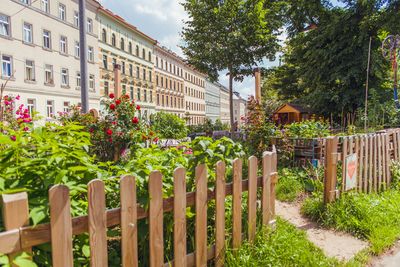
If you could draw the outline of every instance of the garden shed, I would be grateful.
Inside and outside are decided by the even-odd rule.
[[[289,124],[294,122],[298,122],[309,119],[310,113],[307,109],[299,105],[290,103],[286,103],[278,108],[273,114],[273,121],[277,124]]]

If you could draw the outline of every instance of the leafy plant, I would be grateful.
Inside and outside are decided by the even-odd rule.
[[[158,112],[150,117],[151,123],[151,128],[158,134],[160,138],[169,139],[181,139],[186,137],[188,131],[185,120],[184,120],[173,114],[164,112]]]
[[[330,126],[328,122],[327,121],[311,119],[312,120],[307,120],[299,122],[295,122],[284,126],[284,133],[287,137],[292,138],[315,138],[326,137],[330,135],[330,129],[329,131]]]

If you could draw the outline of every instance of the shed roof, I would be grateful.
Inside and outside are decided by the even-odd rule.
[[[283,109],[288,106],[294,109],[300,113],[310,113],[310,110],[298,104],[288,103],[285,104],[281,106],[276,110],[275,111],[274,113],[278,113]]]

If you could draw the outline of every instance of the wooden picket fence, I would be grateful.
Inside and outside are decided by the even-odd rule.
[[[242,193],[248,190],[248,224],[247,235],[250,242],[254,240],[256,232],[257,205],[261,204],[262,224],[267,225],[273,222],[275,211],[275,185],[277,181],[277,162],[276,151],[264,153],[262,160],[262,175],[258,176],[258,159],[253,156],[248,159],[248,179],[242,180],[242,159],[236,159],[233,164],[233,183],[226,183],[224,162],[218,162],[216,166],[216,180],[214,188],[207,188],[207,169],[204,164],[197,167],[195,172],[196,192],[186,192],[186,177],[184,168],[177,168],[174,172],[174,198],[163,199],[162,186],[162,174],[157,171],[151,173],[149,179],[149,209],[145,210],[137,203],[135,177],[128,175],[120,179],[120,208],[106,210],[105,189],[103,181],[96,179],[88,183],[88,215],[72,218],[70,205],[69,190],[65,185],[55,185],[49,191],[50,223],[29,227],[29,211],[27,194],[3,195],[3,219],[6,230],[0,234],[0,254],[8,254],[11,258],[21,251],[30,251],[33,246],[51,242],[53,267],[73,267],[73,252],[72,241],[74,235],[89,233],[91,266],[107,266],[108,261],[107,240],[107,228],[119,225],[121,229],[122,266],[138,266],[138,235],[137,220],[147,219],[149,223],[149,232],[150,266],[206,266],[209,260],[215,260],[215,266],[223,266],[226,241],[225,216],[225,200],[227,195],[232,195],[232,248],[238,248],[242,242]],[[163,213],[172,212],[174,221],[173,243],[174,247],[174,258],[172,262],[164,263]],[[195,252],[187,254],[186,211],[187,206],[195,206]],[[215,198],[215,244],[207,246],[207,203]],[[261,187],[261,199],[257,200],[257,190]]]
[[[326,139],[325,170],[325,202],[332,202],[340,193],[345,191],[345,173],[344,162],[347,156],[356,153],[357,155],[357,184],[356,191],[368,193],[373,192],[377,192],[383,190],[389,186],[391,182],[391,161],[400,161],[400,129],[390,129],[376,133],[342,137],[330,137]],[[337,166],[338,162],[342,162],[342,177],[342,183],[341,188],[337,188]]]

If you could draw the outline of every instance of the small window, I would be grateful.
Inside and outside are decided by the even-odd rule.
[[[146,57],[146,53],[144,47],[142,50],[142,58],[145,59]]]
[[[143,94],[144,92],[144,101],[147,102],[147,91],[145,88]]]
[[[52,117],[54,114],[54,101],[52,100],[47,100],[46,109],[47,107],[47,117]]]
[[[25,65],[25,80],[28,81],[35,81],[35,66],[34,61],[30,60],[26,60]]]
[[[105,43],[107,43],[107,34],[106,29],[103,29],[102,32],[102,41]]]
[[[5,77],[12,77],[13,73],[12,58],[13,57],[4,55],[2,57],[2,76]]]
[[[120,48],[121,50],[125,50],[125,43],[123,38],[121,38],[120,43]]]
[[[93,20],[89,18],[87,20],[87,32],[92,33],[93,33]]]
[[[150,61],[151,63],[152,59],[152,54],[149,50],[148,55],[148,61]]]
[[[54,84],[53,73],[53,66],[51,65],[46,64],[45,67],[45,84]]]
[[[95,76],[92,74],[90,74],[89,77],[89,89],[93,91],[95,90]]]
[[[64,68],[62,68],[61,71],[61,85],[65,87],[65,86],[69,86],[69,76],[68,69]]]
[[[32,24],[26,23],[24,23],[23,30],[23,40],[26,44],[27,43],[31,44],[33,41],[33,35]]]
[[[42,11],[47,12],[45,13],[49,13],[50,9],[49,8],[49,0],[41,0],[41,7]]]
[[[130,88],[130,99],[133,100],[134,98],[134,89],[132,85]]]
[[[137,100],[140,101],[141,101],[141,92],[140,88],[137,88]]]
[[[63,111],[67,113],[70,112],[70,102],[66,101],[64,102],[63,103]]]
[[[31,4],[30,0],[20,0],[20,2],[26,5],[30,5]]]
[[[132,44],[130,41],[128,47],[129,45],[129,53],[132,54],[133,52],[132,48],[133,50],[132,45]]]
[[[146,80],[146,71],[147,70],[143,69],[143,75],[142,79],[145,80]]]
[[[74,13],[74,26],[78,28],[79,28],[79,13],[80,12],[76,11]]]
[[[136,78],[138,78],[139,80],[140,76],[140,69],[137,65],[136,70]]]
[[[43,30],[43,47],[46,49],[51,49],[51,32],[47,30]]]
[[[107,96],[109,95],[109,82],[108,81],[104,81],[104,95]]]
[[[61,36],[60,39],[60,52],[63,54],[67,54],[67,37],[63,36]]]
[[[88,48],[88,61],[93,62],[94,62],[94,48],[90,46]]]
[[[126,67],[125,62],[122,62],[122,73],[125,74],[126,72]]]
[[[27,108],[30,115],[32,117],[34,112],[36,109],[36,100],[34,99],[27,99]]]
[[[81,76],[79,72],[77,72],[76,77],[76,87],[79,88],[80,88],[81,84]]]
[[[103,67],[104,69],[108,69],[108,60],[107,55],[103,55]]]
[[[0,35],[5,36],[11,36],[10,29],[10,17],[0,13]]]
[[[66,20],[66,6],[62,4],[59,4],[59,19],[60,19],[64,21]]]
[[[140,46],[136,45],[136,56],[140,57],[139,56],[139,47]]]
[[[116,38],[115,34],[112,34],[112,45],[115,46],[116,46]]]
[[[75,57],[78,58],[80,57],[80,43],[77,41],[75,41]]]
[[[133,76],[133,65],[131,64],[129,64],[129,74],[132,78]]]

